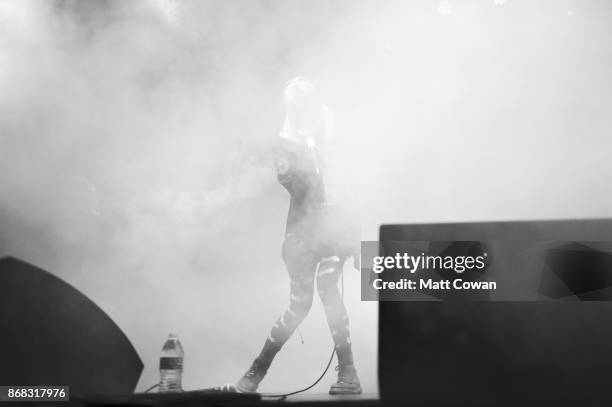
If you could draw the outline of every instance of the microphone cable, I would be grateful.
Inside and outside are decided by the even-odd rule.
[[[334,345],[328,362],[326,366],[320,376],[310,385],[302,389],[286,393],[260,393],[261,396],[265,398],[275,398],[281,401],[285,399],[290,396],[301,393],[311,389],[319,383],[327,373],[332,363],[336,350]],[[343,268],[344,264],[342,264],[340,272],[341,272],[341,296],[342,302],[344,299],[344,273]]]

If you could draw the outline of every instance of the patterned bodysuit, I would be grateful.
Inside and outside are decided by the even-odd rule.
[[[340,364],[352,364],[351,342],[349,334],[349,319],[338,286],[343,264],[349,253],[345,223],[337,210],[327,203],[323,179],[318,169],[318,154],[314,148],[281,138],[277,147],[275,157],[279,182],[290,193],[290,204],[282,253],[290,278],[290,300],[288,308],[281,315],[272,328],[265,348],[269,349],[271,358],[289,338],[308,313],[313,301],[315,279],[318,293],[321,298]]]

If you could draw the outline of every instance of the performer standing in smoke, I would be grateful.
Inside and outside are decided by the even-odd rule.
[[[326,173],[331,163],[324,154],[330,151],[333,120],[331,111],[319,99],[314,86],[303,78],[296,78],[288,83],[285,89],[286,117],[275,152],[275,160],[278,181],[290,193],[290,204],[282,253],[290,278],[290,304],[273,326],[260,354],[237,384],[238,391],[254,392],[266,374],[274,357],[309,312],[313,299],[315,278],[318,292],[324,306],[327,320],[333,339],[338,362],[338,381],[331,386],[330,394],[361,394],[361,386],[354,366],[349,329],[349,319],[338,286],[344,262],[352,256],[356,266],[359,260],[359,234],[355,219],[333,202],[330,193],[332,183]]]

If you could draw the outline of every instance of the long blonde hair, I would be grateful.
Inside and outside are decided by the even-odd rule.
[[[326,144],[330,142],[333,131],[333,113],[326,105],[321,102],[319,95],[313,83],[302,77],[297,77],[287,82],[284,91],[284,95],[286,110],[285,118],[282,127],[280,136],[287,139],[299,142],[305,142],[309,137],[318,144]]]

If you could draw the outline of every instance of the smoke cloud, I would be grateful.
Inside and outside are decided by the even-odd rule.
[[[260,348],[272,323],[288,300],[288,279],[280,255],[289,196],[277,183],[270,153],[283,119],[282,91],[285,81],[301,74],[311,79],[335,114],[340,158],[355,189],[355,206],[359,206],[364,239],[375,240],[380,223],[608,216],[612,214],[610,147],[612,51],[608,32],[612,9],[608,2],[548,1],[523,3],[507,1],[439,2],[344,1],[330,2],[258,1],[62,1],[0,0],[0,255],[10,254],[52,271],[95,300],[129,336],[146,365],[138,390],[157,382],[157,356],[169,331],[178,334],[186,350],[184,387],[192,390],[238,379]],[[310,384],[323,367],[332,345],[320,303],[301,327],[305,343],[293,338],[274,364],[262,390],[289,390]],[[345,285],[357,365],[366,392],[376,392],[376,304],[359,302],[359,276],[347,268]],[[330,383],[325,381],[311,391],[324,393]]]

